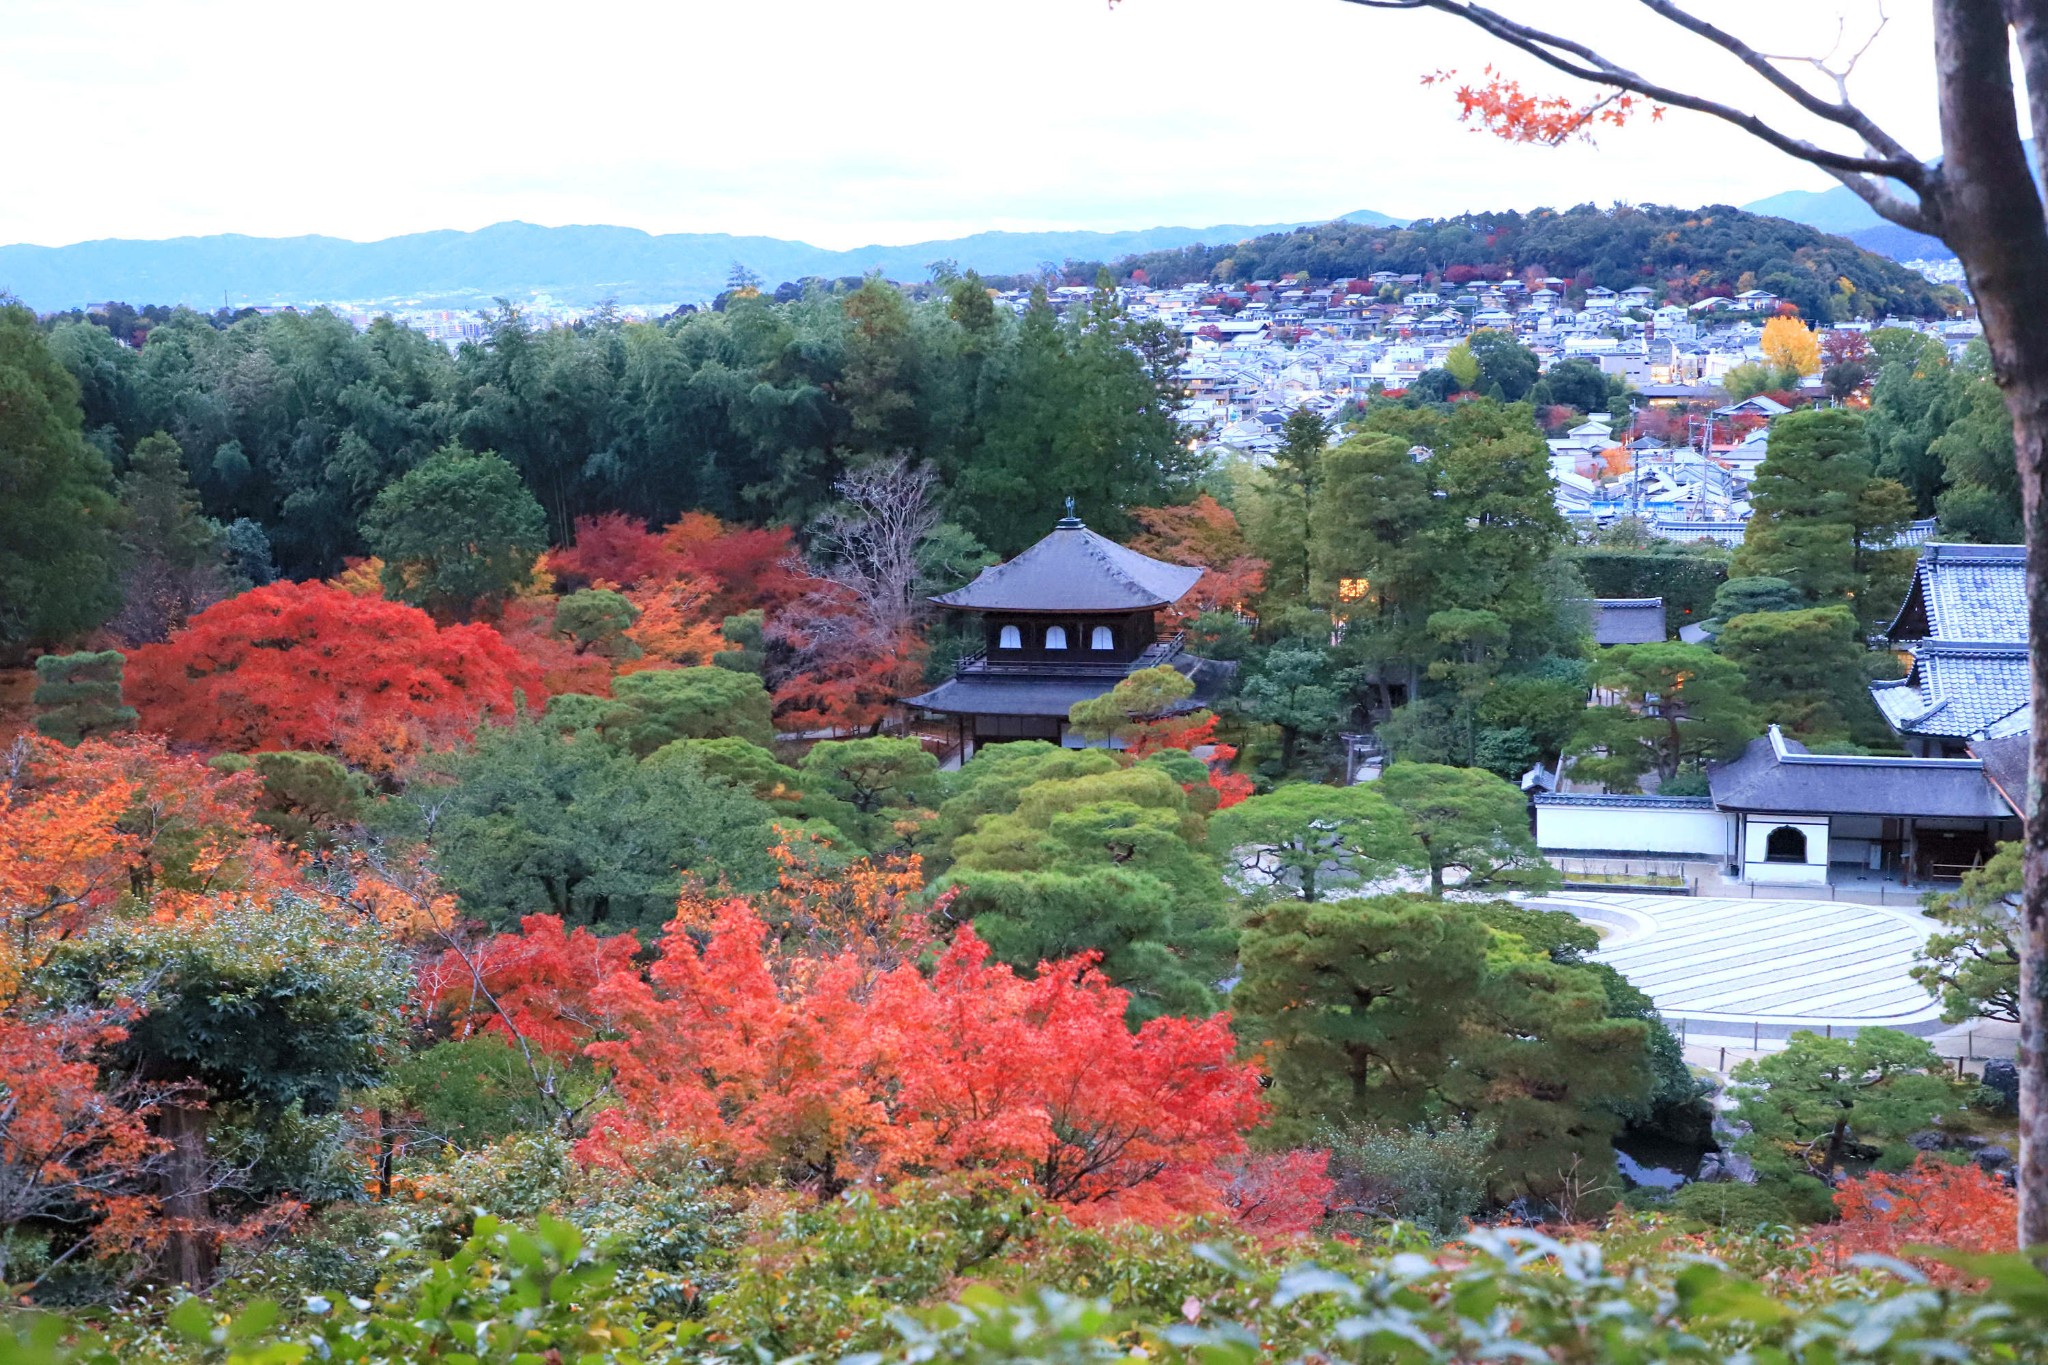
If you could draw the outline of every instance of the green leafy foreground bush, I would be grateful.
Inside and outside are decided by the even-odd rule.
[[[1080,1228],[1040,1215],[1027,1195],[1011,1192],[884,1207],[863,1196],[783,1213],[700,1317],[665,1316],[570,1224],[543,1215],[525,1232],[483,1215],[452,1257],[394,1257],[376,1288],[360,1296],[309,1295],[288,1310],[267,1299],[229,1310],[188,1298],[160,1316],[112,1318],[89,1326],[51,1315],[21,1315],[0,1324],[0,1365],[104,1365],[180,1361],[281,1365],[312,1361],[381,1365],[423,1361],[636,1365],[642,1362],[848,1359],[858,1364],[1136,1360],[1241,1365],[1261,1359],[1351,1361],[1794,1362],[2048,1361],[2048,1277],[2017,1255],[1968,1262],[1987,1287],[1975,1293],[1934,1288],[1907,1266],[1885,1263],[1766,1283],[1702,1257],[1636,1259],[1522,1230],[1483,1232],[1427,1256],[1428,1239],[1396,1226],[1375,1243],[1328,1243],[1305,1265],[1300,1244],[1265,1249],[1215,1229]]]

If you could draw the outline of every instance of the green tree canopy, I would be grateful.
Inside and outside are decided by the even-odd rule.
[[[592,653],[604,658],[624,660],[640,657],[641,650],[625,633],[640,617],[640,610],[618,592],[604,589],[583,589],[563,596],[555,604],[553,631],[570,642],[578,654]]]
[[[332,1114],[348,1089],[372,1084],[404,1045],[406,1005],[414,980],[410,962],[372,925],[350,923],[311,903],[285,896],[271,903],[221,907],[210,916],[164,923],[112,924],[68,946],[50,965],[47,986],[56,999],[93,1007],[136,1006],[137,1013],[107,1059],[111,1066],[164,1089],[155,1127],[169,1148],[161,1184],[172,1231],[164,1268],[181,1281],[202,1285],[213,1270],[212,1211],[225,1170],[209,1149],[209,1134],[219,1113],[230,1112],[257,1136],[290,1133],[299,1117]]]
[[[1283,773],[1293,771],[1300,740],[1323,741],[1338,732],[1346,708],[1329,653],[1311,642],[1291,639],[1274,645],[1263,654],[1242,685],[1236,706],[1250,720],[1277,727],[1281,741],[1280,765]]]
[[[845,804],[855,813],[852,830],[868,850],[876,852],[908,844],[938,800],[941,788],[937,759],[916,739],[875,736],[850,740],[818,742],[804,757],[799,769],[805,788]]]
[[[1278,1133],[1307,1133],[1317,1125],[1469,1124],[1494,1129],[1495,1194],[1555,1191],[1577,1163],[1597,1173],[1610,1161],[1617,1110],[1644,1097],[1650,1086],[1642,1022],[1609,1018],[1601,985],[1580,969],[1525,958],[1491,961],[1489,930],[1475,911],[1418,896],[1379,896],[1312,903],[1290,899],[1263,904],[1248,919],[1240,940],[1241,980],[1231,995],[1242,1036],[1263,1051],[1273,1076]]]
[[[1836,1171],[1856,1147],[1896,1140],[1926,1126],[1954,1102],[1951,1087],[1941,1074],[1941,1063],[1927,1040],[1886,1028],[1863,1028],[1854,1039],[1825,1037],[1808,1032],[1794,1034],[1784,1050],[1739,1064],[1732,1074],[1736,1118],[1751,1129],[1737,1144],[1763,1168],[1808,1172],[1825,1177]]]
[[[617,677],[610,700],[568,693],[550,700],[548,720],[565,728],[595,728],[610,742],[640,757],[676,740],[738,737],[765,749],[774,743],[771,699],[759,675],[710,666],[649,670]]]
[[[139,713],[123,703],[122,690],[125,659],[119,651],[108,650],[39,656],[34,664],[38,683],[31,699],[37,710],[34,727],[44,736],[74,747],[83,740],[134,729]]]
[[[112,532],[117,513],[107,461],[83,438],[78,385],[51,353],[31,312],[18,304],[0,303],[0,648],[56,643],[100,624],[116,606],[116,547]]]
[[[1215,1007],[1214,987],[1227,973],[1236,941],[1224,914],[1224,887],[1202,843],[1204,828],[1171,766],[1174,755],[1162,755],[1131,766],[1097,767],[1057,776],[1054,764],[1034,764],[1039,779],[1018,791],[1008,809],[985,814],[954,845],[952,916],[972,919],[997,956],[1024,970],[1079,951],[1100,952],[1105,975],[1134,994],[1129,1011],[1134,1023],[1161,1013],[1206,1014]]]
[[[1793,611],[1768,611],[1738,616],[1727,622],[1715,643],[1721,654],[1741,669],[1758,723],[1777,723],[1806,742],[1852,739],[1860,743],[1886,743],[1888,732],[1867,691],[1866,652],[1855,615],[1849,608],[1841,605]]]
[[[1463,344],[1477,368],[1477,384],[1467,384],[1490,396],[1510,402],[1519,402],[1529,395],[1540,376],[1540,363],[1535,354],[1516,340],[1511,332],[1484,328],[1473,331]]]
[[[1616,698],[1611,704],[1589,708],[1571,745],[1578,756],[1575,774],[1614,789],[1635,790],[1646,773],[1667,781],[1688,768],[1699,770],[1707,760],[1731,757],[1758,731],[1740,666],[1704,647],[1677,643],[1614,646],[1599,653],[1592,674],[1592,684]]]
[[[1268,888],[1313,903],[1335,890],[1369,884],[1401,870],[1427,867],[1427,860],[1410,827],[1408,818],[1369,784],[1339,787],[1297,782],[1220,811],[1209,822],[1211,846],[1254,888]]]
[[[174,439],[159,431],[137,442],[120,481],[123,606],[112,624],[117,635],[130,644],[160,643],[191,614],[227,594],[222,528],[202,515],[200,501],[191,484],[182,450]]]
[[[1956,1024],[1978,1016],[2017,1023],[2019,1012],[2019,918],[2015,901],[2023,885],[2023,846],[2017,841],[2001,844],[1989,862],[1965,874],[1960,889],[1933,898],[1929,912],[1943,927],[1924,942],[1912,971],[1915,980],[1943,1002],[1943,1020]]]
[[[1139,737],[1147,725],[1180,711],[1194,692],[1193,681],[1168,664],[1130,672],[1105,694],[1075,702],[1069,709],[1070,726],[1083,737],[1095,743],[1112,739],[1127,745]]]
[[[438,756],[433,766],[440,781],[416,781],[404,799],[417,808],[441,875],[469,913],[497,927],[510,928],[525,914],[551,914],[607,932],[654,929],[670,918],[685,873],[714,885],[724,880],[740,889],[760,888],[773,879],[768,852],[774,841],[769,810],[749,793],[707,776],[688,760],[641,763],[588,733],[565,735],[547,723],[484,727],[471,749]]]
[[[1517,787],[1480,769],[1397,762],[1386,769],[1374,788],[1408,819],[1410,829],[1424,850],[1432,897],[1443,897],[1446,871],[1460,872],[1460,891],[1496,890],[1511,887],[1528,890],[1554,889],[1557,879],[1530,833],[1527,800]]]
[[[1846,600],[1866,622],[1889,616],[1897,607],[1915,554],[1899,540],[1914,511],[1910,493],[1896,481],[1877,477],[1863,416],[1852,409],[1808,409],[1779,417],[1771,429],[1768,453],[1753,482],[1753,513],[1730,570],[1737,577],[1776,577],[1791,583],[1815,606]]]
[[[1724,623],[1738,616],[1760,612],[1783,612],[1796,610],[1807,606],[1807,599],[1801,591],[1785,579],[1767,576],[1734,578],[1723,582],[1714,593],[1712,612],[1714,621]]]
[[[466,619],[480,611],[492,611],[531,582],[533,565],[547,545],[545,514],[512,465],[493,452],[475,453],[450,443],[380,492],[363,518],[361,530],[370,551],[384,561],[383,583],[386,594],[449,618]]]

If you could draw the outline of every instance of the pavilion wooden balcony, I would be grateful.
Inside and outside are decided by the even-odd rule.
[[[986,650],[963,656],[955,664],[955,677],[1099,679],[1117,680],[1137,670],[1174,663],[1185,651],[1183,636],[1178,632],[1171,637],[1154,642],[1132,660],[1087,662],[1084,651],[1076,651],[1078,657],[1073,660],[991,660]]]

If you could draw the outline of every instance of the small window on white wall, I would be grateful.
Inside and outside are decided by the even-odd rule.
[[[1766,862],[1803,863],[1807,861],[1807,837],[1803,831],[1788,825],[1771,830],[1766,839]]]
[[[1090,649],[1098,651],[1108,651],[1114,649],[1114,636],[1111,628],[1099,625],[1092,628],[1091,634]]]
[[[1000,628],[998,646],[1003,649],[1022,649],[1021,631],[1016,625],[1005,625]]]
[[[1066,630],[1063,626],[1054,625],[1046,629],[1044,647],[1048,650],[1064,650],[1068,648],[1068,642]]]

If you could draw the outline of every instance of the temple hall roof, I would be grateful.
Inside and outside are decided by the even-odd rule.
[[[930,599],[939,605],[980,611],[1107,612],[1153,609],[1171,604],[1192,588],[1203,572],[1199,567],[1176,565],[1145,556],[1098,535],[1072,516],[1060,520],[1050,534],[1009,561],[985,569],[968,585]]]
[[[1813,754],[1772,726],[1765,737],[1752,741],[1738,759],[1710,772],[1712,800],[1719,809],[1734,811],[1926,817],[2007,818],[2014,813],[1976,759],[1933,759]]]
[[[1927,640],[2027,643],[2024,545],[1980,545],[1934,542],[1923,545],[1908,596],[1886,634],[1897,643]]]
[[[2030,703],[2029,666],[2025,644],[1990,641],[1927,640],[1914,651],[1914,663],[1906,679],[1873,683],[1870,694],[1889,724],[1899,733],[1964,738],[1986,733],[2013,715],[2024,723]]]

